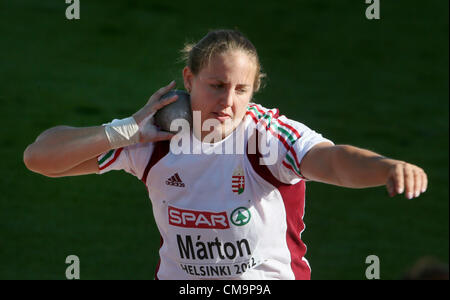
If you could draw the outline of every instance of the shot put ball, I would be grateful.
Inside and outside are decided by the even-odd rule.
[[[176,119],[185,119],[189,124],[192,129],[192,113],[190,101],[190,95],[186,92],[182,90],[172,90],[161,97],[160,101],[178,94],[178,98],[176,101],[169,104],[158,110],[155,114],[155,124],[161,128],[162,130],[174,133],[177,133],[177,131],[171,131],[170,128],[171,122]],[[177,128],[180,130],[182,128]]]

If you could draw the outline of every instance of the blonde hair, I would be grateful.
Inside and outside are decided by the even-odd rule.
[[[244,52],[254,58],[256,66],[256,72],[253,87],[253,91],[256,92],[261,88],[262,80],[266,75],[262,71],[262,67],[255,47],[242,33],[236,30],[225,30],[221,29],[208,32],[208,34],[195,44],[187,43],[181,51],[183,60],[190,69],[193,74],[197,75],[203,68],[209,64],[211,60],[215,55],[222,54],[230,50],[239,50]]]

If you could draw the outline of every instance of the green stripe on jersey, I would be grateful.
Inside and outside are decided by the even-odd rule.
[[[301,176],[303,177],[303,176],[299,170],[296,166],[296,165],[293,158],[289,155],[289,151],[286,155],[286,158],[290,165],[292,166],[296,173],[297,173]]]
[[[249,110],[253,110],[258,116],[260,118],[270,119],[269,120],[269,124],[272,124],[269,126],[273,126],[274,128],[275,129],[281,133],[283,134],[281,135],[285,137],[293,144],[294,144],[296,140],[294,136],[289,132],[290,130],[286,127],[277,122],[270,123],[271,119],[272,121],[272,116],[268,114],[264,115],[263,115],[254,107],[249,107]]]
[[[99,165],[101,165],[111,156],[112,156],[115,151],[115,149],[112,149],[114,150],[110,150],[99,162]]]
[[[285,130],[288,128],[284,127],[282,127],[278,122],[278,125],[275,124],[276,129],[277,129],[285,135],[289,140],[292,144],[294,144],[296,140],[295,139],[288,131]]]
[[[270,123],[270,126],[281,134],[280,135],[288,139],[291,144],[293,145],[296,141],[296,136],[293,135],[291,129],[287,128],[287,127],[280,124],[277,119],[272,119],[272,116],[269,114],[262,115],[254,106],[253,107],[249,107],[248,109],[253,111],[257,114],[258,118],[261,118],[268,119],[268,121],[274,120],[274,122]],[[297,164],[296,164],[295,160],[289,152],[287,152],[286,155],[286,160],[296,173],[303,178],[304,178],[299,169]]]

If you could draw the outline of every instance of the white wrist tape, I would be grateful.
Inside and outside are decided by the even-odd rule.
[[[139,143],[139,127],[133,117],[123,119],[119,120],[115,119],[110,123],[105,125],[105,131],[109,141],[112,149],[115,149],[138,143]]]

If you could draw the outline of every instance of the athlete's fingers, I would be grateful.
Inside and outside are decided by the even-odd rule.
[[[140,125],[144,123],[153,116],[156,111],[156,110],[160,108],[154,109],[154,105],[159,103],[160,98],[168,92],[173,88],[174,88],[176,84],[175,80],[174,80],[166,86],[161,88],[151,96],[144,107],[142,107],[139,111],[134,114],[133,115],[133,116],[138,124]],[[168,104],[171,102],[164,104],[163,106]],[[171,101],[175,101],[173,100],[168,100]]]
[[[176,101],[178,99],[178,95],[174,95],[174,96],[168,98],[156,103],[157,104],[152,105],[151,109],[148,111],[148,115],[144,118],[143,122],[144,124],[150,120],[155,115],[158,110],[167,105],[171,103]]]
[[[414,197],[419,197],[421,191],[422,181],[421,171],[416,167],[413,172],[414,172]]]
[[[393,178],[395,185],[395,192],[398,194],[402,194],[404,190],[404,175],[403,164],[397,164],[395,167],[394,171]]]
[[[420,194],[425,192],[427,188],[428,181],[427,176],[424,170],[418,167],[417,166],[416,172],[417,172],[415,176],[416,176],[417,180],[416,178],[415,195],[415,197],[418,197]]]
[[[153,99],[158,100],[164,95],[168,92],[175,87],[176,83],[174,79],[173,81],[168,84],[168,85],[161,88],[152,95],[150,99]]]
[[[153,140],[154,142],[159,141],[170,140],[175,134],[169,132],[163,131],[158,131],[155,136]]]
[[[164,99],[160,101],[153,105],[152,110],[155,111],[156,111],[169,104],[174,102],[178,99],[178,95],[174,95],[174,96]]]
[[[426,174],[423,170],[422,175],[422,181],[421,192],[424,193],[427,189],[428,183],[428,179]]]
[[[405,197],[409,199],[412,199],[414,196],[414,173],[410,165],[408,164],[407,163],[404,167],[404,171],[405,191]]]
[[[400,194],[405,193],[405,197],[409,199],[415,198],[419,196],[426,191],[428,183],[428,179],[426,174],[423,169],[419,167],[405,162],[402,162],[395,165],[390,171],[388,179],[386,183],[386,187],[388,192],[391,197]]]
[[[392,197],[396,195],[395,182],[393,178],[394,177],[389,177],[386,186],[387,190],[390,197]]]

